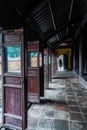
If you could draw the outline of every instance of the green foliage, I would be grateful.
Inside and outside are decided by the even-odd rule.
[[[7,51],[8,57],[19,57],[20,55],[20,47],[16,46],[12,46],[14,47],[10,46],[5,48],[7,48]]]

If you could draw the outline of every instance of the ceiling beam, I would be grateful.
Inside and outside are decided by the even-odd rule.
[[[57,29],[49,34],[46,38],[46,41],[48,41],[48,40],[56,35],[64,30],[72,24],[68,23],[67,25],[63,27],[59,30]]]
[[[49,0],[48,2],[50,11],[53,24],[54,30],[55,31],[57,29],[56,26],[53,13],[52,8],[51,1]],[[57,39],[59,42],[59,38],[57,33]]]
[[[68,22],[70,22],[71,17],[72,13],[72,11],[74,0],[71,0],[70,12],[69,13],[69,18]],[[68,28],[67,26],[66,36],[68,33]]]
[[[36,23],[33,18],[32,18],[29,24],[28,22],[28,24],[38,35],[43,41],[45,41],[45,37],[43,33],[39,27],[37,23],[36,25]]]
[[[83,27],[87,21],[87,13],[86,13],[82,20],[81,25],[81,27]]]
[[[64,38],[63,38],[58,42],[55,43],[55,46],[54,44],[52,48],[54,49],[58,47],[65,39],[67,39],[68,36],[64,36]]]

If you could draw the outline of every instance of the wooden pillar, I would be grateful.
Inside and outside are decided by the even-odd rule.
[[[75,41],[74,39],[73,46],[73,70],[75,70]]]
[[[51,83],[52,79],[52,55],[51,46],[49,49],[49,80]]]
[[[82,75],[82,34],[81,32],[79,39],[79,75]]]

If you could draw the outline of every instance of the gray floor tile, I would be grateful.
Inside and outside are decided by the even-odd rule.
[[[42,112],[41,118],[42,117],[47,118],[51,119],[49,118],[54,118],[54,112],[55,111],[51,110],[44,109]]]
[[[56,120],[55,118],[54,123],[54,130],[69,130],[68,121],[62,120]]]
[[[28,117],[28,128],[33,128],[33,129],[37,126],[38,118],[30,117]]]
[[[78,105],[77,102],[78,101],[69,100],[67,102],[68,105],[75,105],[73,106],[77,105],[76,106]]]
[[[41,116],[41,109],[33,109],[29,112],[31,113],[28,113],[28,116],[39,117]]]
[[[55,119],[64,120],[68,120],[70,117],[68,112],[64,111],[55,111],[54,117]]]
[[[70,112],[70,120],[79,121],[83,121],[81,114],[79,113]]]
[[[87,114],[83,114],[84,120],[87,121]]]
[[[76,98],[73,96],[68,95],[67,97],[67,101],[68,100],[76,101]]]
[[[80,92],[74,92],[74,95],[77,96],[82,96],[84,95]]]
[[[36,130],[51,130],[53,127],[53,121],[49,119],[40,119],[36,128]]]
[[[74,122],[70,122],[70,126],[71,130],[87,130],[87,124],[85,123]]]
[[[68,110],[71,112],[80,112],[80,110],[78,106],[68,106]]]
[[[78,101],[79,105],[79,106],[86,107],[87,107],[87,100],[83,99],[85,100],[82,100]]]
[[[87,114],[87,107],[80,107],[82,112],[83,113]]]
[[[74,93],[72,92],[66,92],[66,94],[70,96],[74,96]]]

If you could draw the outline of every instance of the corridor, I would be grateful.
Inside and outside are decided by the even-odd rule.
[[[39,104],[32,104],[29,110],[28,111],[28,129],[26,130],[87,130],[87,90],[82,84],[74,75],[72,72],[68,71],[62,72],[63,71],[59,72],[57,70],[56,74],[52,80],[52,83],[49,84],[49,88],[46,88],[45,90],[45,94],[44,98],[41,98],[41,103]]]

